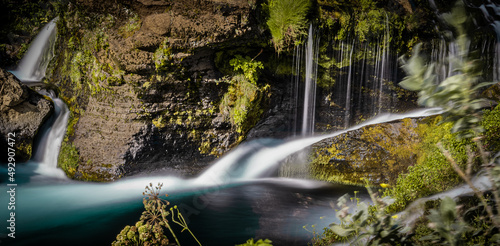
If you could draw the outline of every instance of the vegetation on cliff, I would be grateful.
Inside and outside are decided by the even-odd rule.
[[[312,5],[312,0],[269,0],[268,4],[264,5],[269,14],[269,18],[266,23],[271,33],[274,46],[278,53],[288,47],[292,47],[298,44],[303,36],[306,36],[308,24],[307,16]]]

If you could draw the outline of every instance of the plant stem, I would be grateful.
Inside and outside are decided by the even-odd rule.
[[[491,169],[493,165],[490,164],[492,164],[488,159],[489,154],[487,154],[479,137],[472,140],[477,144],[477,145],[479,149],[483,163],[487,171],[488,177],[489,180],[492,186],[492,192],[494,196],[496,206],[497,214],[499,210],[500,212],[500,196],[498,190],[498,188],[492,174]],[[497,228],[500,229],[500,226],[499,228],[497,224]],[[497,223],[500,225],[500,222]]]
[[[472,182],[470,178],[462,171],[455,161],[451,155],[449,151],[444,148],[441,142],[440,142],[436,145],[448,160],[453,168],[462,179],[469,185],[476,195],[478,197],[485,208],[492,221],[495,226],[495,227],[500,228],[500,223],[498,220],[497,216],[495,216],[491,208],[492,207],[488,205],[486,198],[484,196],[483,192],[476,187]]]
[[[180,212],[177,208],[175,208],[177,211],[177,216],[179,220],[179,222],[174,220],[174,212],[172,209],[172,221],[177,224],[183,227],[182,231],[187,230],[197,242],[200,246],[202,245],[199,241],[194,235],[190,229],[189,229],[185,220]]]
[[[169,230],[173,236],[178,246],[180,246],[180,244],[175,234],[169,224],[167,220],[164,220],[166,226]],[[164,210],[162,210],[162,215],[164,212]],[[164,218],[167,216],[162,217]]]

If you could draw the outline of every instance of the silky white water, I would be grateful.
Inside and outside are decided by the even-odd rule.
[[[47,67],[54,54],[54,50],[57,34],[56,24],[59,17],[57,17],[44,26],[40,32],[36,37],[15,69],[11,71],[17,78],[25,83],[36,82],[40,82],[44,78]]]
[[[305,60],[305,81],[304,100],[303,111],[302,128],[301,132],[302,136],[306,136],[314,133],[314,126],[316,91],[317,67],[316,61],[317,59],[318,53],[317,49],[318,41],[319,40],[314,38],[313,25],[312,27],[312,23],[309,28],[307,46]]]

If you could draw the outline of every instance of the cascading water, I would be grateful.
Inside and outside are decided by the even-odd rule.
[[[38,147],[34,152],[32,159],[24,166],[17,170],[21,173],[35,173],[44,177],[42,178],[51,177],[61,179],[67,179],[65,173],[57,167],[57,160],[62,141],[65,135],[69,114],[69,110],[63,101],[55,96],[53,92],[40,91],[44,94],[52,99],[54,103],[54,113],[48,121],[43,126],[40,130],[37,143],[35,143]],[[40,82],[45,76],[45,72],[48,65],[54,54],[54,47],[57,35],[56,23],[59,18],[55,18],[44,26],[30,46],[14,71],[11,71],[19,80],[26,84],[36,82]],[[33,175],[31,179],[36,178]]]
[[[389,82],[398,82],[398,55],[391,52],[390,47],[390,30],[388,17],[386,15],[384,32],[377,41],[367,42],[349,36],[344,40],[335,40],[332,44],[334,53],[328,55],[337,63],[337,69],[331,71],[332,75],[335,79],[335,83],[331,92],[331,96],[324,100],[331,101],[329,105],[334,105],[342,109],[335,117],[333,126],[346,128],[352,125],[355,120],[359,117],[370,117],[385,112],[392,107],[391,102],[384,93],[387,90]]]
[[[330,134],[297,139],[289,141],[267,140],[259,140],[241,145],[196,178],[184,179],[169,176],[163,177],[144,177],[130,178],[107,184],[102,184],[68,181],[62,185],[33,178],[29,183],[21,184],[16,188],[21,191],[15,195],[19,202],[16,207],[20,212],[16,218],[18,235],[24,235],[14,241],[18,245],[30,245],[36,242],[49,242],[53,245],[69,243],[76,245],[86,245],[113,239],[123,226],[137,220],[135,216],[129,220],[118,219],[125,216],[137,214],[141,210],[140,195],[144,186],[150,183],[163,183],[170,196],[169,200],[180,207],[185,216],[199,222],[210,223],[222,216],[227,216],[220,232],[214,227],[205,235],[203,231],[196,233],[199,238],[206,238],[208,245],[215,235],[236,228],[241,234],[241,219],[231,214],[227,214],[228,209],[250,214],[244,218],[246,226],[251,226],[251,218],[255,218],[254,212],[268,216],[279,216],[281,223],[287,226],[293,224],[298,227],[277,232],[280,238],[287,238],[285,244],[303,245],[309,237],[302,227],[305,223],[319,223],[317,218],[331,212],[330,202],[348,190],[354,191],[347,186],[327,188],[323,183],[315,181],[271,178],[281,161],[288,156],[307,147],[316,142],[366,125],[392,121],[409,117],[419,117],[435,114],[436,110],[423,110],[402,115],[384,115],[350,129]],[[294,203],[281,204],[286,199],[286,194],[303,194],[322,189],[326,189],[329,199],[304,197],[316,201],[302,208]],[[262,235],[272,228],[276,229],[276,222],[262,216],[258,226]],[[244,233],[235,239],[227,236],[228,243],[256,236],[255,234]],[[64,120],[58,120],[68,113],[63,109],[53,124],[65,125]],[[36,161],[39,153],[47,153],[41,148],[52,148],[49,141],[47,145],[39,144]],[[263,206],[258,201],[260,197],[270,197],[275,197]],[[192,217],[202,212],[210,217],[206,221],[201,217]],[[301,211],[302,215],[286,213],[289,209]],[[244,199],[251,205],[235,203],[233,199],[239,200]],[[7,196],[1,196],[0,204],[7,204]],[[92,230],[83,225],[92,223]],[[5,206],[0,212],[7,213]],[[5,168],[0,173],[6,174]],[[43,161],[48,160],[44,154]],[[220,214],[221,209],[227,213]],[[57,146],[60,142],[54,141]]]
[[[316,62],[318,57],[318,49],[319,39],[314,38],[313,26],[311,24],[309,29],[307,46],[305,60],[305,80],[304,101],[303,112],[302,125],[302,129],[301,133],[303,137],[314,133],[314,121],[315,111],[316,89],[317,70],[317,66]]]
[[[31,82],[40,82],[45,76],[46,69],[50,61],[54,55],[54,48],[57,35],[56,23],[59,18],[55,18],[43,27],[32,43],[24,56],[19,63],[16,69],[11,72],[20,80],[26,83]]]
[[[295,112],[296,122],[294,130],[304,136],[310,135],[314,133],[316,92],[317,68],[319,38],[315,34],[315,30],[311,23],[309,29],[307,43],[304,45],[299,45],[294,48],[293,67],[294,74],[292,81],[295,90],[293,94],[295,98]],[[302,109],[300,113],[298,109]]]
[[[334,186],[316,181],[278,178],[272,178],[281,161],[291,154],[304,149],[315,142],[343,133],[339,132],[328,135],[304,137],[289,141],[263,139],[243,144],[222,158],[196,178],[184,179],[170,176],[158,177],[131,177],[114,182],[101,184],[81,182],[60,178],[64,174],[57,168],[57,157],[68,119],[69,111],[61,100],[52,96],[55,106],[55,113],[41,132],[39,139],[36,143],[33,159],[24,165],[20,163],[15,176],[27,176],[26,181],[18,183],[16,197],[16,239],[8,237],[5,231],[0,232],[2,243],[16,245],[48,244],[53,245],[86,245],[109,244],[126,224],[134,224],[143,208],[140,201],[143,187],[150,183],[162,183],[169,194],[169,201],[178,206],[185,217],[192,221],[189,226],[206,245],[234,244],[252,237],[271,238],[278,244],[295,245],[305,245],[309,239],[309,233],[301,228],[306,223],[327,226],[327,222],[318,221],[318,217],[332,213],[329,204],[344,193],[356,189],[348,186]],[[314,84],[314,62],[315,51],[308,50],[308,81]],[[395,120],[413,115],[387,116],[370,123]],[[0,196],[0,204],[8,204],[8,196]],[[1,206],[0,211],[1,216],[9,213],[6,206]],[[7,169],[3,165],[0,169],[0,175],[7,175]],[[423,116],[429,112],[418,112],[415,116]],[[212,223],[222,218],[224,223]],[[4,195],[9,187],[3,186]],[[222,241],[213,235],[224,237]],[[207,224],[213,225],[206,231]],[[336,220],[332,216],[327,221]],[[314,99],[308,104],[313,105]]]
[[[309,28],[307,42],[305,46],[297,46],[295,51],[294,64],[294,70],[296,73],[294,80],[296,91],[296,108],[300,108],[298,104],[301,101],[298,99],[299,91],[299,85],[301,81],[301,70],[303,65],[305,65],[303,102],[302,107],[301,131],[300,132],[301,136],[309,136],[314,133],[316,98],[317,63],[318,55],[319,38],[315,36],[315,32],[312,23]],[[279,171],[279,175],[282,177],[308,178],[309,172],[307,162],[307,151],[303,151],[289,158],[284,162]],[[304,60],[302,59],[302,53],[305,53]],[[305,47],[305,52],[303,50]]]
[[[51,97],[54,103],[54,113],[49,121],[45,123],[40,132],[42,133],[38,139],[37,148],[28,166],[35,168],[34,172],[45,176],[49,176],[61,179],[67,179],[66,175],[62,170],[57,167],[58,160],[58,156],[62,141],[66,133],[66,130],[69,117],[69,110],[65,103],[59,98],[55,97],[54,93],[50,92],[46,95]]]

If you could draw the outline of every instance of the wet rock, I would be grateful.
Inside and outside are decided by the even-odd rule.
[[[424,118],[420,119],[405,119],[397,121],[368,126],[339,135],[335,137],[326,139],[313,145],[311,166],[313,174],[316,178],[322,180],[352,184],[364,184],[363,178],[374,184],[385,183],[394,184],[399,174],[406,172],[408,167],[416,164],[417,158],[417,149],[422,139],[419,133],[418,128],[419,124],[424,124],[429,119]]]
[[[0,153],[0,162],[7,162],[7,147],[11,147],[16,150],[15,160],[21,162],[29,160],[32,154],[33,142],[41,126],[50,116],[53,112],[54,108],[53,103],[49,98],[46,98],[24,85],[10,73],[0,68]],[[13,143],[13,147],[6,144]],[[8,138],[15,139],[9,141]]]
[[[499,101],[500,103],[500,83],[496,83],[498,84],[495,84],[490,87],[483,92],[482,95],[483,96],[498,103]]]

